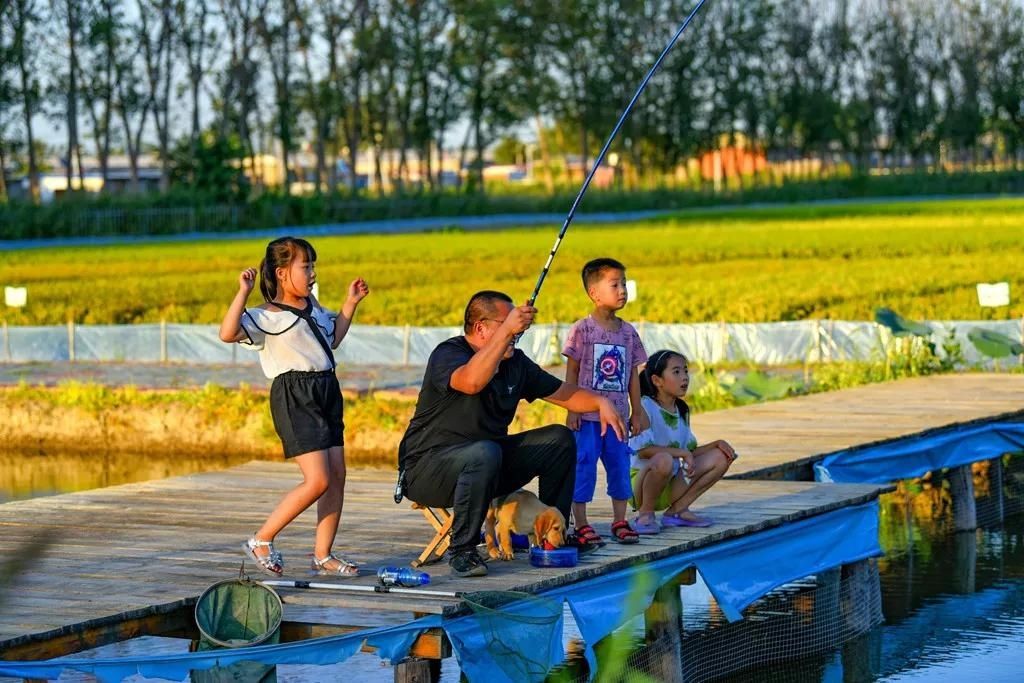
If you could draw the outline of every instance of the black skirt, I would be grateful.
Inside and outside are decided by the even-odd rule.
[[[339,383],[333,370],[311,372],[290,371],[274,378],[270,392],[271,413],[275,429],[282,442],[285,458],[344,445],[343,401]]]

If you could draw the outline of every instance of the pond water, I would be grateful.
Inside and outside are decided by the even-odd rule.
[[[1024,490],[1014,490],[1012,483],[1024,480],[1013,468],[1022,467],[1017,456],[1005,474],[1005,489],[1012,496],[995,502],[983,471],[977,480],[979,523],[986,527],[970,533],[953,533],[949,525],[951,500],[941,481],[901,483],[898,492],[881,497],[881,541],[886,554],[878,562],[884,622],[865,635],[836,649],[787,663],[744,670],[723,681],[836,682],[966,680],[1021,681],[1020,662],[1024,660],[1024,516],[1019,509],[1024,503]],[[293,665],[278,666],[278,681],[326,681],[343,679],[390,682],[394,673],[373,655],[360,654],[342,664],[322,667]],[[722,615],[700,579],[695,585],[683,587],[684,625],[687,634],[722,626]],[[142,638],[76,655],[103,657],[180,652],[187,650],[186,641],[161,638]],[[57,483],[11,489],[8,480],[0,481],[0,500],[45,494],[61,488]],[[452,682],[460,680],[455,659],[443,661],[442,680]],[[567,609],[565,635],[567,646],[579,635]],[[1010,513],[1001,525],[992,520],[996,506]],[[736,647],[763,647],[749,638],[737,637]],[[89,681],[90,676],[66,673],[61,681]],[[642,635],[642,622],[630,624],[639,640]],[[771,609],[757,615],[756,619],[773,619]]]

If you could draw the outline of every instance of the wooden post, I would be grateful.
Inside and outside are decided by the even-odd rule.
[[[989,482],[990,497],[993,497],[993,507],[996,518],[996,522],[1001,526],[1005,519],[1005,503],[1003,487],[1003,468],[1002,457],[997,457],[989,460],[989,468],[988,472]]]
[[[954,537],[955,549],[955,559],[953,575],[954,579],[954,590],[960,594],[973,594],[976,590],[977,537],[974,532],[966,532],[956,533]]]
[[[411,330],[411,326],[407,324],[404,326],[403,337],[402,366],[408,367],[410,362],[410,352]]]
[[[844,680],[859,681],[875,680],[882,669],[882,635],[880,630],[876,629],[868,632],[859,637],[851,639],[843,644],[841,655]]]
[[[435,683],[440,680],[441,666],[441,661],[439,660],[410,657],[399,662],[393,666],[395,683]]]
[[[977,527],[974,495],[973,476],[971,464],[967,464],[956,468],[951,474],[950,481],[953,504],[954,524],[954,531],[973,531]]]
[[[650,661],[650,670],[646,673],[654,680],[670,683],[682,683],[683,677],[681,645],[682,627],[682,604],[678,580],[671,580],[656,591],[652,605],[645,611],[645,638],[648,645],[658,644]]]
[[[879,576],[872,568],[873,559],[866,559],[840,567],[840,579],[847,589],[842,592],[842,619],[844,627],[841,636],[847,638],[860,635],[869,631],[882,620]]]
[[[67,323],[68,346],[69,362],[75,362],[75,337],[74,320],[69,319]]]
[[[161,318],[160,325],[160,362],[166,364],[168,359],[167,338],[166,320]]]
[[[823,356],[822,333],[821,321],[818,319],[814,319],[814,334],[817,354],[816,363],[820,364],[824,362]]]

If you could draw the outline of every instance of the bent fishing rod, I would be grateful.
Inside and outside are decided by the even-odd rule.
[[[604,159],[613,141],[641,95],[669,52],[707,0],[700,0],[680,26],[642,81],[608,137],[574,200],[539,276],[532,294],[528,301],[528,305],[534,305],[554,258],[582,200],[594,176]]]
[[[645,76],[608,137],[573,202],[538,278],[534,289],[528,301],[528,305],[533,306],[535,302],[555,256],[580,204],[596,173],[608,152],[611,145],[644,90],[661,65],[667,55],[707,0],[700,0],[680,26]],[[404,496],[404,469],[400,469],[398,475],[393,497],[396,504],[400,503]],[[523,333],[519,333],[513,340],[513,344],[517,344]]]

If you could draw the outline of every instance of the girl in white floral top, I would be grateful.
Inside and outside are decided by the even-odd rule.
[[[633,527],[639,534],[657,534],[661,527],[705,527],[713,524],[712,520],[693,513],[689,508],[695,500],[723,476],[737,455],[729,444],[720,440],[699,446],[689,424],[689,408],[683,400],[689,385],[688,362],[682,354],[669,350],[661,350],[651,355],[640,377],[642,398],[640,402],[650,421],[650,428],[631,438],[629,444],[633,451],[631,470],[634,499],[638,512]],[[665,509],[660,525],[655,516],[655,509]]]

